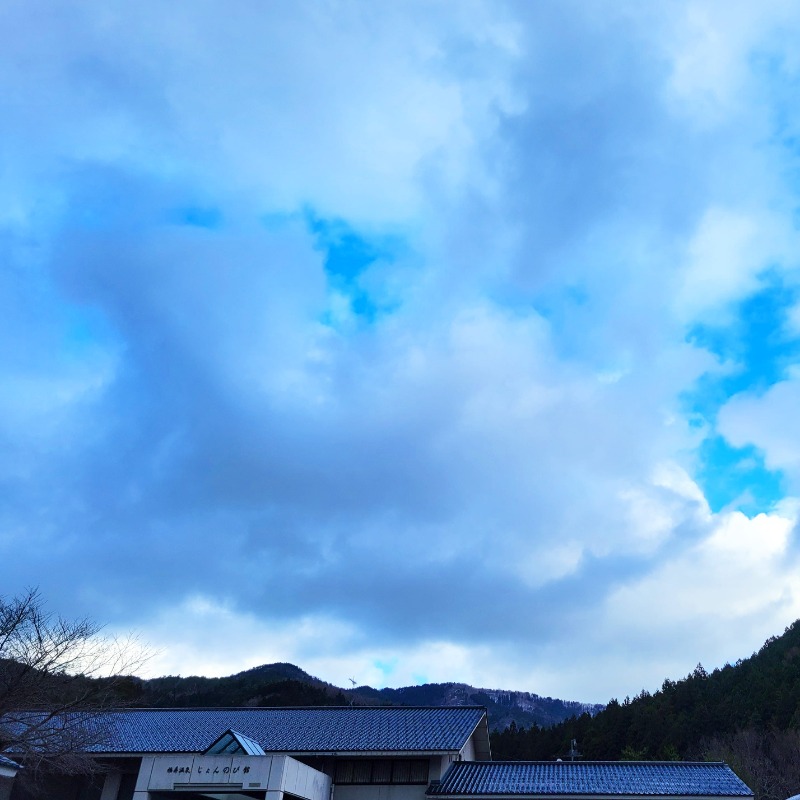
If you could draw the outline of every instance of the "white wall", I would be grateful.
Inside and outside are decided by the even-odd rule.
[[[402,785],[380,784],[369,784],[367,785],[335,785],[333,795],[333,800],[425,800],[425,794],[428,784]]]
[[[461,756],[461,760],[468,761],[474,761],[476,757],[475,750],[474,733],[468,740],[462,749],[460,754]]]

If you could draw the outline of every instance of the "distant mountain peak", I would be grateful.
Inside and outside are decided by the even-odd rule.
[[[324,682],[312,676],[297,666],[287,662],[276,662],[274,663],[260,665],[238,673],[229,677],[260,676],[264,676],[277,679],[298,680],[306,681],[314,683],[322,683]]]

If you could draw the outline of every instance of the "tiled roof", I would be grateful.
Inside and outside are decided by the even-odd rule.
[[[93,752],[133,752],[146,753],[169,752],[203,752],[227,730],[234,730],[256,741],[267,752],[308,753],[457,751],[464,745],[485,714],[485,709],[478,707],[318,707],[312,708],[156,709],[130,709],[108,712],[91,718],[91,724],[101,726],[104,744],[92,748]]]
[[[426,794],[433,796],[518,795],[574,795],[703,796],[752,796],[752,791],[723,763],[651,762],[457,762],[452,764],[440,783],[432,783]]]

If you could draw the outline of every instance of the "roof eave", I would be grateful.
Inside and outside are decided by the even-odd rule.
[[[490,798],[494,800],[517,800],[521,797],[530,798],[570,798],[570,800],[624,800],[624,798],[651,798],[655,800],[684,800],[689,797],[699,800],[731,800],[735,798],[745,799],[754,797],[754,793],[744,794],[672,794],[636,793],[594,794],[562,792],[541,793],[531,792],[524,792],[512,793],[469,791],[452,793],[434,792],[426,791],[426,797],[442,800],[463,800],[467,798]]]

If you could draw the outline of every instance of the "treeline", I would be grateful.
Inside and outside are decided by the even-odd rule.
[[[759,651],[747,659],[708,672],[700,665],[683,680],[665,680],[660,690],[652,694],[644,690],[633,698],[611,699],[605,710],[594,716],[584,714],[548,728],[511,726],[492,735],[492,751],[494,759],[545,760],[567,757],[571,740],[575,739],[582,758],[594,760],[630,759],[635,760],[714,759],[728,761],[764,800],[781,800],[800,791],[800,770],[785,762],[800,765],[800,632],[800,621],[793,623],[782,636],[769,639]]]
[[[222,678],[190,677],[171,676],[144,680],[132,677],[116,681],[116,689],[120,704],[125,706],[186,708],[191,707],[282,706],[310,706],[347,705],[349,701],[338,688],[312,677],[293,664],[271,664]]]

